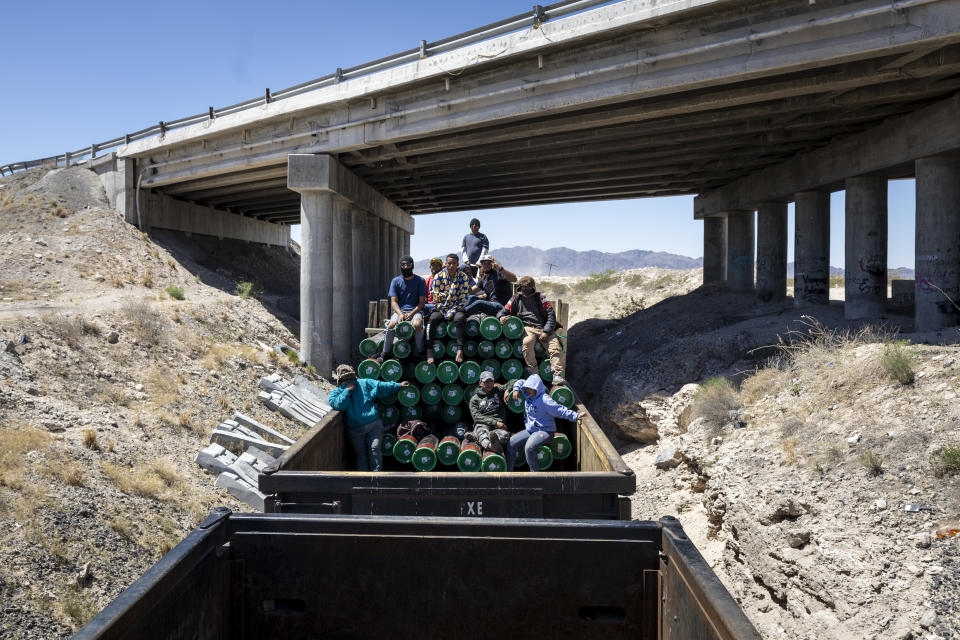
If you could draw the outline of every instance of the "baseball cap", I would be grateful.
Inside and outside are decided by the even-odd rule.
[[[479,380],[481,382],[488,380],[493,380],[494,378],[492,372],[485,370],[480,373]]]
[[[443,262],[439,257],[435,257],[430,259],[430,263],[431,265],[435,264],[443,266]]]
[[[480,257],[479,261],[481,262],[488,261],[493,261],[494,259],[492,255],[490,254],[485,254]]]

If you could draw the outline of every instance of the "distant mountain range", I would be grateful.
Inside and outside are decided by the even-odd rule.
[[[702,268],[703,258],[692,258],[671,253],[640,250],[633,250],[617,253],[594,251],[578,251],[563,247],[543,250],[528,246],[493,249],[491,253],[503,266],[518,275],[545,276],[549,274],[556,276],[584,276],[608,270],[618,271],[648,267],[672,269]],[[890,268],[891,275],[895,274],[902,278],[910,279],[914,277],[914,270],[906,267]],[[415,273],[429,273],[429,258],[415,262]],[[831,266],[829,274],[843,276],[844,268]],[[794,278],[794,263],[787,263],[787,278]]]
[[[609,269],[616,271],[646,267],[655,267],[671,269],[686,269],[702,267],[702,258],[691,258],[671,253],[640,250],[633,250],[617,253],[610,253],[598,251],[578,251],[563,247],[543,250],[527,246],[494,249],[490,252],[501,265],[518,275],[544,276],[550,274],[556,276],[584,276]],[[416,261],[415,268],[416,273],[429,272],[429,259]]]

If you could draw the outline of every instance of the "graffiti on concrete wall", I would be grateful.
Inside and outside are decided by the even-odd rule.
[[[886,263],[884,255],[871,255],[858,257],[859,272],[848,286],[853,286],[862,296],[886,298]]]

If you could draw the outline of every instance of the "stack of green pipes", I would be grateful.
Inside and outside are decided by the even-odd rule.
[[[433,345],[434,365],[426,362],[426,353],[417,358],[413,347],[414,329],[410,322],[400,322],[396,328],[391,357],[381,364],[371,357],[381,352],[383,333],[363,340],[359,345],[359,352],[365,358],[357,367],[359,377],[411,383],[395,394],[378,401],[378,409],[385,426],[383,454],[404,465],[411,464],[417,470],[501,471],[505,469],[503,458],[462,444],[456,437],[429,436],[418,441],[412,438],[397,440],[395,430],[396,424],[416,419],[423,420],[437,433],[446,434],[455,424],[464,423],[468,432],[472,426],[468,403],[476,389],[482,370],[491,371],[497,383],[509,388],[515,380],[524,377],[525,366],[522,355],[523,324],[517,317],[509,317],[503,324],[496,318],[479,314],[468,317],[465,325],[464,362],[459,365],[454,362],[457,347],[454,324],[441,323],[435,330]],[[573,449],[566,435],[559,434],[537,452],[541,470],[549,469],[554,460],[566,459]],[[535,350],[540,377],[549,388],[553,376],[545,347],[537,340]],[[508,402],[507,426],[512,433],[523,427],[523,399]],[[575,404],[574,394],[567,386],[551,389],[553,399],[569,408]],[[519,468],[527,466],[521,451],[515,466]]]

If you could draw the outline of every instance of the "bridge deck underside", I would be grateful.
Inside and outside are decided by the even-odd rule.
[[[887,53],[732,83],[723,83],[635,98],[626,93],[616,97],[514,117],[490,125],[440,129],[379,144],[324,149],[382,194],[413,215],[516,206],[702,193],[796,156],[823,147],[840,138],[868,130],[887,119],[922,108],[960,92],[960,46],[955,39],[942,39]],[[251,217],[284,224],[299,222],[299,195],[287,189],[285,156],[278,154],[269,160],[210,175],[198,175],[147,187],[174,197]],[[888,178],[912,175],[912,166],[890,168]]]

